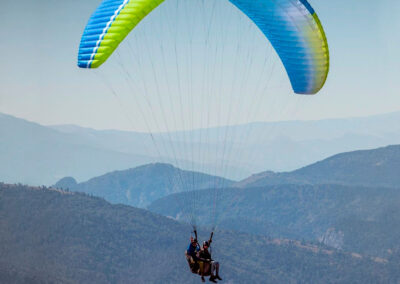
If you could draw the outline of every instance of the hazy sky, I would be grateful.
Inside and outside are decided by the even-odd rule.
[[[227,1],[219,0],[189,0],[168,0],[140,24],[137,29],[100,70],[80,70],[75,66],[80,37],[90,15],[101,1],[97,0],[35,0],[1,0],[0,9],[0,111],[44,124],[75,124],[97,128],[147,130],[146,122],[152,130],[157,130],[156,124],[166,120],[168,128],[187,128],[204,126],[205,116],[204,110],[209,107],[211,115],[207,125],[245,122],[255,120],[316,119],[338,117],[360,116],[400,110],[400,55],[399,51],[400,41],[400,0],[314,0],[310,1],[320,17],[327,35],[331,54],[331,69],[325,88],[317,95],[310,98],[295,98],[290,93],[289,82],[276,55],[272,52],[268,42],[248,19],[235,10]],[[281,96],[276,99],[265,95],[258,101],[254,99],[264,92]],[[201,93],[208,93],[209,106],[199,99]],[[179,102],[178,92],[191,94]],[[234,102],[237,106],[229,108],[232,98],[245,97]],[[263,85],[268,78],[271,82],[267,92]],[[127,83],[124,70],[128,70],[131,82]],[[218,1],[216,10],[211,9],[213,1]],[[217,114],[221,105],[221,115],[224,119],[219,119]],[[153,111],[156,119],[150,119]],[[267,78],[259,83],[258,78]],[[160,126],[159,130],[165,130],[165,126]],[[179,103],[184,106],[178,111]],[[185,120],[183,124],[175,121]],[[253,103],[246,101],[247,96]],[[179,55],[175,55],[175,46]],[[177,59],[180,66],[175,66]],[[228,114],[230,108],[233,114]]]

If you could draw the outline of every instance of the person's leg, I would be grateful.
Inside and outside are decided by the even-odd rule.
[[[200,261],[198,261],[199,267],[199,274],[202,276],[204,276],[204,262]]]
[[[214,261],[211,261],[210,266],[211,264],[211,276],[214,277],[215,276],[216,266]]]
[[[214,261],[212,261],[209,263],[210,267],[210,276],[209,281],[215,283],[217,283],[215,279],[216,279],[215,272],[215,266]]]
[[[205,282],[204,273],[204,263],[202,262],[198,262],[199,264],[199,273],[201,276],[202,283],[203,282]]]
[[[219,262],[213,262],[215,263],[216,277],[217,279],[222,280],[222,279],[219,275]]]

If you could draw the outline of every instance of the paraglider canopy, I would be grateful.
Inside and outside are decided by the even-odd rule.
[[[309,3],[305,0],[228,0],[251,19],[269,40],[279,56],[289,77],[294,92],[298,94],[315,94],[322,88],[325,83],[329,70],[329,53],[328,46],[324,31],[317,15]],[[104,0],[90,18],[81,39],[78,58],[78,66],[82,68],[96,68],[103,64],[136,25],[165,0]]]

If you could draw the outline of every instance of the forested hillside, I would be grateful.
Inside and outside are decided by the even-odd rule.
[[[7,283],[188,283],[199,283],[200,279],[189,272],[183,253],[188,241],[190,228],[167,218],[143,210],[121,205],[112,205],[101,199],[81,194],[43,188],[34,188],[17,185],[0,184],[0,282]],[[400,273],[395,258],[386,260],[345,253],[324,247],[318,247],[294,241],[277,240],[226,231],[216,232],[213,253],[215,258],[220,260],[222,266],[221,273],[227,283],[296,283],[300,282],[315,283],[395,283],[400,281]],[[205,238],[204,230],[200,230],[202,239]]]
[[[267,186],[255,188],[235,188],[220,190],[216,215],[220,228],[282,238],[304,239],[309,241],[322,242],[329,246],[345,250],[365,254],[387,256],[400,248],[400,218],[398,212],[400,205],[400,189],[396,188],[352,186],[330,184],[328,185],[285,185]],[[182,202],[178,201],[185,198],[182,193],[174,196],[170,196],[156,201],[148,207],[151,211],[179,219],[187,208],[182,208]],[[201,224],[210,224],[214,218],[213,204],[208,201],[207,196],[215,194],[213,189],[197,193],[199,207],[196,213]]]

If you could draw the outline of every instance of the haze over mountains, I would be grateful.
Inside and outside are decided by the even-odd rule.
[[[78,183],[71,177],[64,178],[55,184],[54,186],[58,188],[68,189],[74,191],[83,192],[104,198],[108,201],[114,203],[119,203],[144,208],[155,200],[166,196],[170,194],[185,191],[231,186],[233,181],[218,177],[200,173],[181,170],[171,165],[157,163],[159,164],[150,164],[127,170],[121,171],[117,171],[93,178],[85,182]]]
[[[106,200],[84,194],[61,190],[14,185],[0,184],[0,280],[15,283],[78,282],[117,283],[195,283],[199,280],[189,273],[183,256],[181,244],[186,245],[191,228],[170,218],[183,221],[184,211],[191,210],[189,203],[181,202],[196,196],[196,218],[199,225],[209,226],[215,216],[211,215],[213,204],[206,199],[218,191],[217,214],[218,228],[225,230],[216,232],[214,256],[223,263],[224,279],[232,283],[293,283],[306,279],[314,283],[396,283],[400,281],[398,266],[400,262],[400,220],[398,212],[400,205],[400,144],[376,149],[342,153],[291,172],[262,172],[236,183],[219,177],[180,169],[167,164],[156,163],[106,174],[79,183],[72,177],[62,178],[55,186],[84,192],[105,198]],[[14,128],[3,127],[13,138],[16,145],[9,153],[21,146],[20,159],[25,158],[29,151],[46,146],[54,150],[72,145],[80,149],[102,149],[99,153],[108,147],[105,139],[97,139],[96,135],[78,139],[76,135],[19,120]],[[32,148],[24,148],[23,138],[26,134],[20,129],[30,129],[42,135],[33,139]],[[154,213],[124,205],[112,205],[108,202],[146,207]],[[79,143],[92,139],[93,148]],[[28,164],[31,172],[36,172],[35,164]],[[58,161],[48,157],[57,170]],[[213,189],[217,184],[224,188]]]
[[[190,228],[167,218],[143,210],[121,205],[112,205],[101,199],[81,194],[50,189],[0,184],[0,272],[0,280],[4,283],[199,283],[199,277],[190,273],[183,253],[190,234]],[[226,283],[297,283],[301,281],[316,283],[398,283],[400,276],[398,268],[399,258],[397,253],[386,259],[368,257],[295,241],[271,239],[226,231],[215,233],[213,256],[221,262],[221,274]],[[206,238],[204,231],[200,229],[200,239]]]
[[[62,177],[71,175],[79,179],[86,179],[107,172],[122,168],[128,168],[132,166],[147,163],[151,160],[141,154],[135,155],[120,152],[102,148],[73,135],[69,135],[35,123],[30,122],[7,115],[0,114],[0,155],[1,159],[0,168],[0,180],[7,182],[20,182],[34,185],[51,184],[55,182]]]
[[[389,187],[400,187],[400,144],[372,150],[355,151],[339,154],[292,172],[281,173],[267,172],[254,175],[237,183],[226,179],[201,173],[181,170],[168,164],[150,164],[122,171],[114,171],[78,184],[73,177],[63,178],[54,185],[56,187],[95,195],[104,198],[110,202],[124,204],[144,208],[152,202],[171,194],[211,188],[240,187],[261,187],[271,185],[280,185],[293,184],[297,185],[316,184],[332,184]]]
[[[184,171],[167,164],[151,164],[124,171],[119,171],[104,175],[79,184],[70,178],[63,179],[55,186],[100,196],[111,202],[144,207],[148,206],[149,210],[185,222],[189,212],[193,212],[198,223],[208,227],[216,216],[220,228],[267,236],[322,242],[328,246],[364,254],[387,256],[394,250],[400,249],[400,244],[395,240],[400,239],[400,220],[397,213],[400,203],[400,144],[376,149],[342,153],[292,172],[282,173],[267,172],[255,175],[237,183],[217,177],[194,172]],[[214,196],[218,196],[217,211],[214,210]],[[194,197],[196,205],[194,213],[192,201]],[[224,188],[215,190],[215,186]]]
[[[246,125],[154,135],[162,154],[161,158],[148,134],[110,130],[101,131],[73,126],[44,126],[8,115],[0,114],[0,156],[3,162],[0,166],[0,180],[7,182],[21,182],[29,184],[53,184],[63,176],[72,176],[80,182],[115,170],[121,170],[148,163],[159,162],[167,162],[184,169],[199,171],[215,175],[222,175],[228,178],[238,180],[255,173],[267,170],[286,171],[298,168],[340,152],[377,147],[400,143],[400,112],[363,118],[336,119],[317,121],[306,121],[255,123]],[[224,152],[219,150],[225,137],[230,149],[228,155],[224,155],[225,168],[221,171],[219,166]],[[175,149],[175,156],[170,152]],[[204,138],[207,132],[207,140]]]
[[[286,173],[267,173],[256,175],[233,185],[239,188],[218,189],[219,195],[217,215],[220,228],[241,231],[249,233],[284,238],[302,239],[322,242],[329,246],[359,253],[386,256],[400,248],[400,220],[398,212],[400,205],[400,144],[372,150],[343,153],[295,171]],[[151,211],[178,219],[188,208],[182,207],[180,200],[190,193],[180,193],[173,196],[168,196],[154,202],[148,207]],[[197,221],[201,224],[208,224],[216,217],[211,214],[213,205],[205,197],[215,194],[213,189],[197,193],[198,199]]]
[[[353,185],[376,186],[400,187],[400,145],[394,145],[372,150],[362,150],[338,154],[326,159],[291,172],[276,173],[269,171],[254,175],[248,178],[243,180],[235,185],[239,187],[254,187],[279,184],[325,184],[329,183]]]

